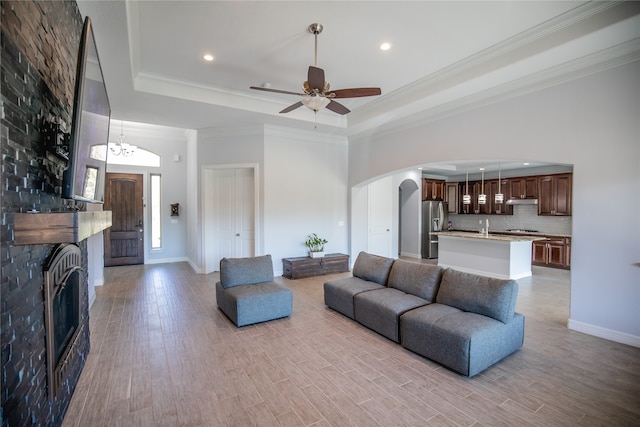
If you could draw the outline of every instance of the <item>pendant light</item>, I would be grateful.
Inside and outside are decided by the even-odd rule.
[[[495,203],[498,204],[502,204],[504,200],[504,195],[501,191],[502,186],[501,179],[501,164],[499,161],[499,169],[498,188],[498,193],[495,194]]]
[[[481,188],[481,192],[478,197],[478,204],[481,205],[485,205],[486,203],[486,195],[484,192],[484,167],[481,168],[482,175]]]
[[[470,205],[471,203],[471,196],[469,195],[468,188],[468,170],[467,168],[466,177],[466,184],[465,193],[463,196],[463,205]]]
[[[120,156],[127,157],[131,156],[137,148],[136,146],[126,143],[126,137],[123,132],[123,121],[121,121],[121,132],[118,139],[117,143],[110,143],[108,144],[112,154],[116,156]]]

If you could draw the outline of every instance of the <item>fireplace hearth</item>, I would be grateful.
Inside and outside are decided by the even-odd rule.
[[[78,345],[78,337],[82,336],[81,332],[83,327],[80,321],[81,313],[81,286],[82,282],[81,253],[79,246],[72,244],[61,244],[56,246],[44,268],[44,292],[46,339],[47,379],[49,400],[54,400],[58,392],[60,386],[68,376],[68,372],[73,366],[72,362]]]

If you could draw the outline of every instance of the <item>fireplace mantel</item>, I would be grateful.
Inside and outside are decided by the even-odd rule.
[[[77,243],[112,226],[112,211],[83,211],[78,212],[36,213],[14,213],[14,245],[20,245],[66,243]]]

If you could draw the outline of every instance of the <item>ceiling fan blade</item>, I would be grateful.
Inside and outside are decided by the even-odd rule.
[[[348,113],[351,111],[343,105],[335,101],[331,100],[331,101],[326,107],[327,109],[339,114],[343,115]]]
[[[280,113],[287,113],[296,109],[304,105],[303,104],[302,102],[298,102],[280,111]]]
[[[294,95],[303,96],[307,96],[306,94],[302,93],[289,91],[274,89],[261,87],[251,86],[250,88],[252,89],[264,91],[277,93]]]
[[[314,66],[310,66],[308,72],[308,83],[311,88],[316,90],[322,94],[324,88],[325,82],[325,78],[323,69]]]
[[[381,95],[381,89],[372,87],[370,88],[353,88],[345,89],[333,90],[327,93],[327,95],[334,94],[333,98],[350,98],[359,97],[374,96]]]

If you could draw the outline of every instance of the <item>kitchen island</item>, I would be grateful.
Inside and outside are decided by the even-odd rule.
[[[545,238],[531,235],[520,235],[484,234],[469,232],[450,231],[434,233],[438,235],[439,247],[438,266],[449,267],[461,271],[504,279],[516,279],[531,276],[532,241]]]

